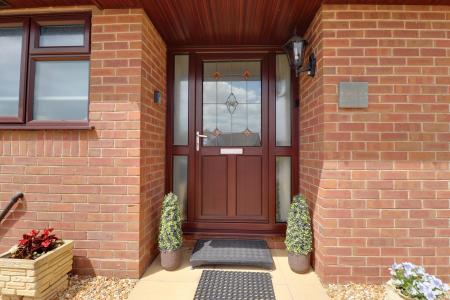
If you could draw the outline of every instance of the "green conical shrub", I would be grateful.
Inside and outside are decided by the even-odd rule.
[[[181,211],[177,196],[172,193],[168,193],[164,198],[162,206],[162,210],[159,231],[159,249],[162,251],[174,251],[180,248],[182,244],[182,231],[181,227],[182,223]]]
[[[289,210],[287,225],[286,237],[285,244],[288,251],[295,254],[300,255],[306,255],[312,251],[312,237],[311,220],[308,207],[306,201],[302,195],[298,195],[294,197]]]

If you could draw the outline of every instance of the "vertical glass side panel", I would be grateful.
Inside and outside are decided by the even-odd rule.
[[[182,212],[183,219],[186,220],[187,218],[187,201],[188,179],[188,156],[174,156],[173,159],[173,192],[178,198]]]
[[[276,222],[286,222],[288,217],[288,212],[290,204],[291,198],[291,157],[276,157]]]
[[[276,146],[291,146],[291,124],[292,106],[291,83],[291,72],[287,57],[285,54],[280,54],[276,56]]]
[[[189,63],[189,55],[176,55],[174,58],[174,82],[173,121],[173,145],[188,145],[188,85]]]

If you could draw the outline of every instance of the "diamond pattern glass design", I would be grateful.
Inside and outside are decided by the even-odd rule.
[[[233,114],[239,104],[239,103],[236,98],[234,94],[233,93],[229,93],[231,94],[229,95],[226,102],[225,103],[230,114]]]
[[[261,146],[261,61],[216,61],[214,62],[205,62],[203,66],[203,134],[207,135],[207,138],[203,139],[203,146],[241,146],[256,147]]]

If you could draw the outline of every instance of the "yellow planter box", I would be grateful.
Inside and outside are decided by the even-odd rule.
[[[386,291],[384,300],[409,300],[411,299],[399,293],[396,289],[392,284],[388,282],[386,285]]]
[[[30,299],[39,300],[45,300],[52,299],[58,292],[67,288],[68,284],[68,273],[72,270],[73,258],[72,249],[73,251],[73,241],[65,240],[63,245],[43,255],[36,260],[8,258],[10,254],[6,252],[0,256],[0,288],[1,300],[26,300]]]

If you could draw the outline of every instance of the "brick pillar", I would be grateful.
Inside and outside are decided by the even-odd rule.
[[[307,35],[319,58],[319,75],[313,79],[302,77],[300,91],[302,96],[300,124],[301,158],[300,187],[310,201],[314,214],[316,271],[325,282],[382,282],[388,279],[388,267],[392,262],[411,261],[424,266],[428,272],[439,276],[445,281],[449,281],[450,267],[449,181],[450,177],[449,154],[450,130],[449,89],[450,45],[448,38],[450,7],[441,6],[323,5],[309,29]],[[338,109],[338,83],[350,81],[369,82],[369,107],[365,109]]]

